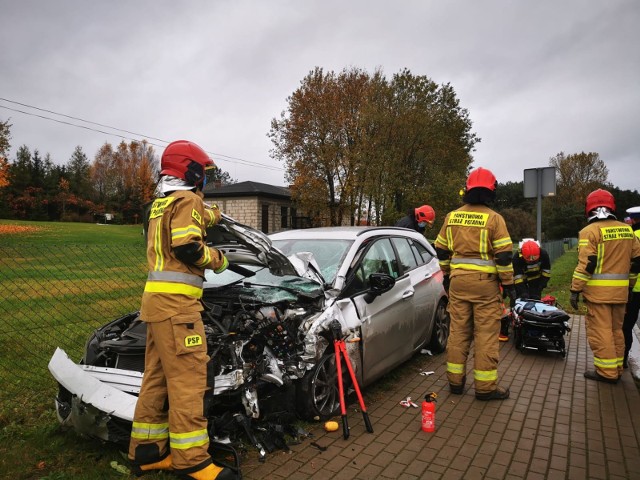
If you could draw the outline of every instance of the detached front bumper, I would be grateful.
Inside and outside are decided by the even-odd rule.
[[[80,433],[107,440],[111,440],[109,433],[108,423],[114,417],[126,422],[132,422],[137,399],[136,395],[139,391],[142,380],[142,373],[119,369],[85,366],[74,363],[62,349],[57,348],[48,365],[49,370],[61,387],[60,393],[56,399],[56,409],[59,421],[64,425],[72,426]]]

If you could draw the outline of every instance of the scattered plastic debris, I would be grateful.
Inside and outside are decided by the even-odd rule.
[[[400,405],[406,408],[412,407],[417,408],[418,408],[418,405],[411,400],[411,397],[407,397],[406,399],[399,402]]]
[[[119,473],[124,475],[128,475],[131,473],[129,468],[124,465],[119,464],[116,460],[110,462],[110,464],[111,468],[115,470]]]
[[[322,446],[315,442],[311,442],[310,445],[315,447],[319,449],[322,452],[327,450],[329,448],[327,447]]]
[[[435,373],[434,371],[424,371],[420,372],[420,375],[423,376],[427,376],[431,375]]]
[[[429,356],[433,356],[433,353],[428,349],[423,349],[419,352],[422,354],[429,355]]]

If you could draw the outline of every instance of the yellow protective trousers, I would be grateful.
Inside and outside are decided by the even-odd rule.
[[[450,334],[447,347],[447,374],[450,385],[461,385],[466,375],[466,364],[472,340],[474,341],[475,351],[474,376],[476,393],[485,393],[495,391],[497,384],[497,369],[499,357],[499,342],[498,337],[502,312],[502,302],[497,275],[477,272],[452,275],[450,282],[448,311],[450,315]]]
[[[129,453],[129,459],[140,465],[152,463],[171,453],[173,469],[182,473],[197,472],[213,462],[208,452],[209,440],[207,428],[207,419],[204,414],[204,396],[207,389],[207,365],[209,358],[206,351],[205,331],[199,312],[174,316],[164,321],[147,323],[145,369],[140,394],[135,409]]]
[[[598,374],[609,379],[616,379],[622,374],[625,346],[624,334],[622,330],[626,304],[612,304],[594,303],[584,299],[587,308],[586,321],[586,330],[588,342],[594,356],[594,365]]]

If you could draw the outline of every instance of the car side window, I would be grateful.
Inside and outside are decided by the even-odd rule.
[[[411,270],[418,266],[418,262],[417,262],[411,247],[407,239],[404,238],[394,237],[392,241],[397,251],[399,260],[402,266],[403,273],[404,272]]]
[[[423,262],[420,263],[429,263],[432,259],[433,257],[429,251],[421,244],[417,242],[411,242],[412,244],[412,248],[415,248],[417,251],[417,256],[418,258],[422,257],[423,261]]]
[[[398,266],[394,251],[389,239],[381,239],[374,243],[365,255],[362,261],[362,272],[364,275],[364,279],[368,287],[368,278],[373,273],[381,273],[389,275],[394,278],[398,278],[399,274]]]
[[[390,240],[385,238],[374,242],[354,268],[349,285],[344,292],[344,296],[350,296],[369,289],[369,276],[373,273],[381,273],[389,275],[395,278],[399,278],[399,271],[395,253],[391,244]]]

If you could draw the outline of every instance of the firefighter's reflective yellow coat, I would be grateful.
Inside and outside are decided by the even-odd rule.
[[[448,310],[451,318],[451,327],[447,350],[447,372],[450,385],[461,385],[466,375],[466,363],[472,339],[475,339],[475,355],[474,376],[476,393],[486,393],[495,390],[497,383],[497,368],[499,356],[498,336],[502,311],[502,301],[499,286],[513,284],[512,251],[512,242],[503,217],[485,205],[465,205],[446,216],[435,243],[441,268],[446,275],[450,275],[449,300]]]
[[[579,232],[578,264],[573,274],[571,291],[582,293],[587,307],[586,322],[588,342],[594,355],[594,363],[597,373],[609,379],[616,379],[622,373],[624,354],[624,336],[622,330],[625,308],[630,290],[636,282],[637,273],[630,273],[632,259],[640,257],[640,245],[630,226],[613,219],[592,222]]]
[[[206,228],[218,222],[221,216],[217,208],[206,207],[200,195],[190,191],[177,191],[154,201],[150,212],[147,245],[147,255],[149,272],[142,300],[140,316],[147,324],[147,340],[143,381],[134,416],[129,454],[129,458],[137,464],[150,464],[171,453],[174,470],[183,473],[198,471],[213,463],[208,452],[209,439],[204,408],[204,393],[211,390],[207,382],[208,357],[204,329],[200,313],[203,309],[201,301],[205,268],[216,269],[221,267],[225,259],[219,251],[205,245]],[[176,248],[185,247],[189,248],[191,263],[186,263],[176,257]]]

